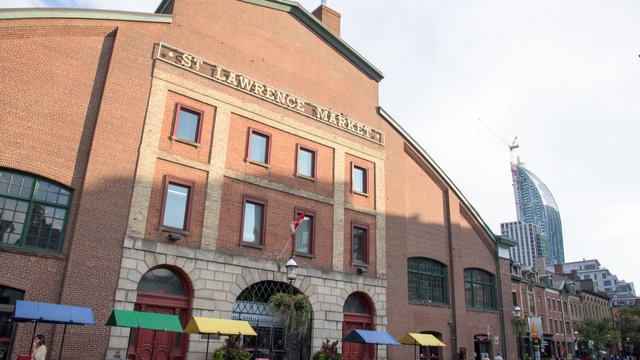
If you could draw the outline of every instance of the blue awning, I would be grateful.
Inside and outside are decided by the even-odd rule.
[[[94,324],[93,312],[91,308],[54,304],[19,300],[16,303],[13,318],[14,321],[36,321],[44,323],[71,324],[76,324],[80,325],[87,324]]]
[[[344,342],[349,342],[371,344],[401,345],[398,341],[386,331],[376,331],[356,329],[347,334],[342,340]]]

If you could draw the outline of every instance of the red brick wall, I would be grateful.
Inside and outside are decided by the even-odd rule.
[[[150,200],[145,234],[145,238],[156,241],[172,243],[193,248],[199,248],[201,244],[205,208],[207,180],[207,173],[203,171],[171,162],[157,159]],[[190,219],[187,234],[184,234],[181,230],[176,232],[182,234],[183,238],[177,242],[168,239],[168,235],[172,232],[170,228],[162,226],[161,213],[164,201],[165,189],[165,177],[168,176],[180,180],[185,180],[194,184],[193,188],[191,188],[191,195]]]
[[[289,133],[282,131],[232,113],[229,135],[229,140],[227,144],[226,168],[240,173],[258,177],[293,188],[306,191],[327,197],[333,197],[333,175],[334,152],[332,148],[307,140],[302,139]],[[249,128],[261,133],[270,136],[270,163],[267,167],[247,161],[248,155]],[[317,172],[315,181],[296,176],[296,160],[297,144],[303,145],[316,150]]]
[[[282,254],[283,259],[288,257],[291,252],[291,243],[287,244],[291,233],[289,225],[294,218],[295,208],[313,209],[315,213],[316,228],[315,235],[315,257],[311,258],[297,256],[296,260],[301,268],[309,268],[332,269],[333,209],[331,205],[296,196],[274,191],[255,185],[231,179],[225,177],[221,213],[225,214],[219,230],[218,251],[226,253],[253,257],[274,260]],[[264,248],[258,248],[240,245],[243,200],[243,196],[247,196],[267,200],[266,239]]]
[[[200,102],[182,95],[171,92],[168,92],[163,121],[159,147],[159,150],[165,151],[182,156],[189,159],[201,162],[208,163],[210,159],[215,116],[216,111],[215,107]],[[178,104],[189,109],[202,112],[201,117],[201,132],[199,146],[177,140],[171,138],[174,132],[176,115]]]

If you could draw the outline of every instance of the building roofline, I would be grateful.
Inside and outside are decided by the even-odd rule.
[[[108,20],[160,23],[172,23],[172,15],[140,12],[135,12],[112,10],[90,9],[52,8],[11,8],[9,9],[0,9],[0,20],[21,19],[46,18],[77,19]]]
[[[451,188],[453,192],[479,223],[487,235],[498,245],[498,236],[494,234],[490,228],[476,210],[464,196],[460,190],[439,166],[417,142],[402,128],[398,122],[394,119],[380,106],[377,108],[379,114],[404,138],[433,169],[442,180]],[[515,241],[507,238],[501,238],[504,246],[513,241],[515,246]]]
[[[384,77],[381,71],[372,64],[319,20],[305,9],[301,4],[295,1],[285,0],[239,0],[244,2],[273,9],[286,12],[296,17],[343,55],[364,72],[377,82],[380,82]],[[158,8],[166,9],[173,0],[165,0]]]

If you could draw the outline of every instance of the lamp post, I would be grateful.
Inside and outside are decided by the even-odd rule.
[[[574,331],[575,349],[575,350],[576,357],[580,358],[581,354],[580,353],[579,334],[580,335],[578,331]]]
[[[293,285],[297,279],[297,275],[298,265],[292,254],[288,260],[285,265],[286,270],[287,274],[287,280],[289,284],[288,291],[288,295],[293,295]],[[291,329],[285,329],[285,359],[290,359],[289,354],[291,349],[289,340]],[[293,342],[293,336],[291,339],[291,346]]]
[[[518,359],[522,360],[523,356],[522,351],[522,343],[521,338],[522,334],[522,330],[521,326],[517,326],[516,330],[517,334],[517,345]],[[518,322],[521,321],[521,309],[519,306],[515,306],[514,311],[514,315],[518,318]]]

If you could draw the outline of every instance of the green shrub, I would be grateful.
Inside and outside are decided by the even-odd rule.
[[[236,342],[236,336],[231,336],[225,341],[225,345],[215,351],[212,356],[212,360],[250,360],[251,357],[249,353]]]
[[[312,360],[343,360],[342,355],[337,351],[338,340],[332,342],[327,338],[322,344],[321,349],[312,356]]]

